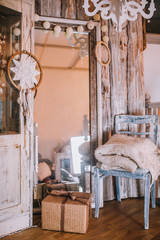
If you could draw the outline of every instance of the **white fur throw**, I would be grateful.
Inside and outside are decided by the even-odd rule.
[[[102,168],[108,170],[117,168],[121,167],[128,171],[133,172],[136,170],[137,166],[140,168],[149,170],[152,176],[152,181],[157,179],[160,174],[160,158],[158,155],[159,151],[156,146],[150,139],[134,137],[122,134],[114,134],[107,143],[99,147],[95,150],[95,157],[100,163]]]

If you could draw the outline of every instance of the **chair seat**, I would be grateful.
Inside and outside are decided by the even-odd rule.
[[[137,168],[134,173],[139,174],[145,174],[149,172],[149,170],[147,169]],[[121,171],[130,172],[122,168],[117,168],[115,169],[110,169],[113,171]],[[108,171],[109,171],[109,170],[108,169]]]

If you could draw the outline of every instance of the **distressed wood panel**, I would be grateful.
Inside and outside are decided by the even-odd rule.
[[[84,5],[84,0],[77,0],[76,3],[77,17],[78,20],[89,20],[89,17],[85,14],[84,9],[85,8],[82,8],[83,3]]]
[[[33,129],[31,129],[30,133],[27,131],[25,131],[24,121],[23,114],[22,115],[23,109],[21,105],[20,113],[22,114],[21,117],[21,121],[22,127],[21,131],[24,135],[24,138],[22,144],[24,150],[22,151],[21,158],[22,164],[21,191],[21,200],[23,204],[21,208],[22,212],[29,212],[29,208],[30,210],[30,223],[32,220],[32,198],[33,176],[31,172],[33,171],[32,166],[33,162],[30,160],[33,159],[33,143],[32,145],[33,137]],[[28,4],[27,2],[23,2],[22,7],[22,48],[30,52],[33,52],[33,40],[32,36],[33,32],[33,22],[31,21],[33,18],[33,14],[32,5]],[[31,115],[30,116],[32,122],[33,115],[32,108],[30,110]],[[31,184],[29,184],[29,181],[31,181]]]
[[[107,142],[109,139],[111,135],[112,129],[112,124],[111,113],[112,115],[111,106],[111,91],[110,72],[110,65],[106,66],[102,66],[101,68],[101,72],[102,90],[102,117],[103,137],[103,143]],[[115,198],[115,193],[114,189],[115,187],[114,178],[110,176],[108,176],[103,180],[104,184],[104,200],[111,200]],[[109,26],[108,21],[106,21],[102,20],[101,24],[103,25],[107,25],[108,28]],[[106,33],[102,33],[102,37],[105,35],[109,36],[109,28],[108,31]],[[109,43],[109,49],[111,48],[110,45],[110,40]]]
[[[128,40],[127,31],[126,27],[121,33],[116,32],[115,28],[110,24],[110,33],[109,31],[111,54],[111,62],[109,66],[110,67],[111,95],[111,103],[112,119],[111,123],[112,127],[112,130],[114,130],[114,116],[118,114],[126,114],[127,112],[127,57],[128,51],[127,44]]]
[[[90,57],[90,73],[89,71],[90,77],[90,108],[91,106],[90,115],[91,133],[91,164],[93,167],[96,163],[94,156],[94,152],[98,145],[98,141],[97,122],[97,79],[96,75],[97,71],[97,63],[95,58],[95,54],[93,50],[94,48],[95,50],[96,40],[96,33],[95,28],[91,31],[90,36],[90,43],[89,47]]]
[[[2,206],[2,208],[0,211],[0,229],[2,228],[2,224],[4,221],[7,225],[10,218],[12,219],[12,223],[13,227],[9,226],[6,228],[8,229],[14,228],[14,223],[15,218],[14,218],[16,215],[16,221],[17,223],[18,219],[26,209],[26,206],[28,210],[29,208],[28,193],[29,188],[27,178],[23,181],[22,180],[25,175],[28,172],[25,167],[23,170],[24,164],[25,166],[24,162],[27,162],[25,157],[23,160],[21,155],[23,151],[21,145],[22,143],[23,145],[23,139],[22,135],[19,134],[15,135],[8,135],[0,136],[0,165],[5,169],[1,168],[1,177],[6,174],[5,172],[7,171],[8,173],[6,177],[5,176],[2,182],[1,189],[5,189],[5,194],[9,195],[6,197],[11,197],[12,201],[10,207]],[[18,225],[18,223],[15,227],[17,229]],[[11,231],[9,231],[5,233],[7,234]],[[10,195],[9,191],[11,191],[11,195]],[[0,236],[3,236],[1,235],[1,230],[0,232]],[[13,188],[13,190],[11,189],[9,188]],[[15,186],[12,185],[15,184]],[[5,171],[6,168],[7,170]],[[7,186],[6,184],[7,181]],[[29,222],[29,217],[28,220]],[[4,231],[6,230],[5,228]]]
[[[102,66],[101,69],[101,74],[102,88],[101,92],[102,96],[102,117],[103,135],[103,143],[104,143],[108,140],[109,140],[111,133],[111,106],[110,108],[111,103],[110,94],[111,94],[110,83],[109,69],[109,65],[107,66]],[[106,25],[108,28],[108,21],[106,21],[102,20],[101,25]],[[104,35],[108,36],[108,30],[106,33],[102,33],[102,38]],[[106,52],[102,51],[102,58],[105,53]],[[105,60],[105,57],[104,58]]]
[[[22,41],[21,39],[22,45],[22,50],[32,51],[31,46],[31,40],[30,42],[31,36],[31,32],[33,24],[30,19],[31,19],[31,10],[30,5],[26,3],[25,5],[23,2],[22,9],[23,14],[22,17],[23,26],[22,31],[22,37],[21,35]]]
[[[137,21],[131,22],[129,24],[128,29],[128,33],[130,37],[129,40],[128,45],[129,49],[128,54],[128,113],[131,114],[140,115],[144,115],[145,113],[145,92],[144,87],[143,66],[143,36],[142,19],[139,15]],[[137,126],[130,125],[130,127],[129,127],[131,131],[137,130]],[[143,125],[141,125],[140,127],[139,125],[139,130],[142,131]]]
[[[92,19],[86,15],[82,6],[84,4],[84,0],[36,0],[35,3],[35,11],[38,15],[52,17],[60,17],[74,19],[83,20],[87,20]],[[93,10],[93,4],[90,0],[90,10]]]
[[[37,0],[36,3],[36,13],[42,16],[55,17],[61,17],[61,0]]]
[[[139,16],[137,21],[131,22],[129,23],[128,32],[129,36],[128,49],[129,47],[128,56],[128,112],[129,114],[144,115],[145,113],[145,93],[144,88],[143,67],[143,37],[142,20],[141,16]]]
[[[28,220],[29,218],[29,214],[25,213],[24,215],[22,212],[21,216],[17,216],[17,213],[15,212],[16,219],[15,217],[14,222],[13,224],[13,219],[7,219],[7,221],[3,221],[1,224],[0,234],[1,234],[0,236],[4,236],[8,234],[5,233],[11,233],[22,230],[23,229],[28,229],[29,224]],[[8,240],[9,240],[9,237],[10,236],[5,237],[8,238]]]
[[[76,19],[76,4],[75,0],[62,0],[62,18]]]
[[[0,4],[3,6],[8,7],[16,11],[21,12],[21,2],[16,0],[8,1],[4,0],[0,0]]]
[[[0,178],[1,185],[0,204],[0,210],[20,204],[20,169],[21,157],[20,146],[11,146],[7,147],[0,147],[0,167],[1,171]]]

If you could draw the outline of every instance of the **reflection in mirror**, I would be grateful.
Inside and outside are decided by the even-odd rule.
[[[39,171],[38,176],[40,182],[45,182],[53,179],[60,180],[65,183],[66,188],[70,191],[90,191],[90,151],[89,108],[89,72],[88,49],[88,33],[84,32],[81,34],[74,33],[71,38],[66,38],[65,32],[61,32],[59,36],[56,39],[52,31],[47,31],[36,29],[35,32],[35,55],[40,62],[42,67],[44,76],[43,81],[35,99],[34,112],[34,119],[38,124],[39,165],[38,163]],[[42,173],[43,177],[39,175]]]
[[[0,6],[0,134],[12,134],[19,133],[20,131],[20,123],[19,106],[18,102],[19,92],[14,88],[9,85],[9,83],[6,72],[7,66],[7,61],[10,56],[14,53],[20,51],[21,39],[21,14],[10,9]]]

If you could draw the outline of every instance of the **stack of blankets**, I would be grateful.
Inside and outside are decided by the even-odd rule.
[[[130,136],[123,134],[114,134],[107,143],[103,145],[98,147],[95,151],[95,157],[98,161],[98,162],[97,166],[105,170],[117,169],[121,168],[125,170],[129,171],[133,173],[138,168],[146,169],[150,172],[152,177],[152,181],[156,180],[160,174],[160,152],[156,145],[149,139],[147,138],[142,138]]]

